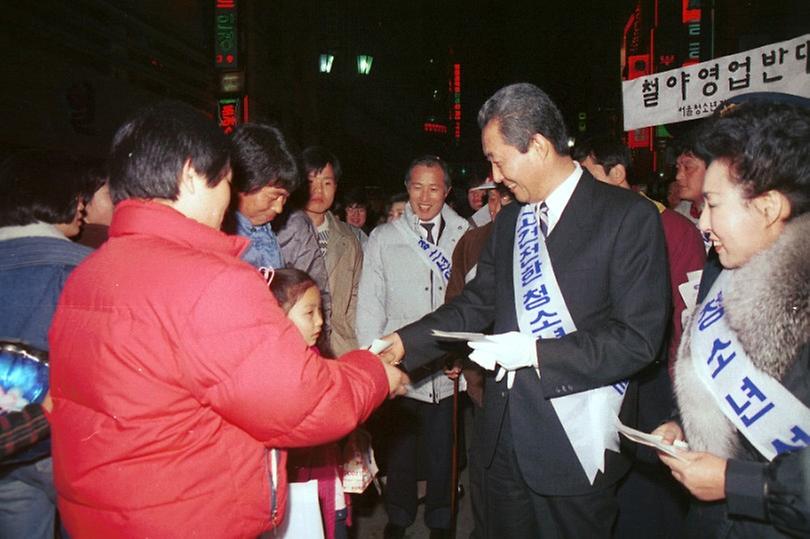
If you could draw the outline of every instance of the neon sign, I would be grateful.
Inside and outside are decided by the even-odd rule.
[[[227,98],[218,100],[218,124],[225,134],[230,135],[234,130],[239,121],[240,113],[240,99],[236,98]]]
[[[238,67],[238,45],[236,0],[216,0],[215,17],[215,67],[220,68],[232,69]]]
[[[452,88],[453,102],[451,118],[453,122],[453,135],[456,143],[460,143],[461,133],[461,121],[462,115],[461,92],[461,66],[458,62],[453,65],[453,81]]]

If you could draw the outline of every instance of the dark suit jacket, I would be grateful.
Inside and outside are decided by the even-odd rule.
[[[654,360],[661,346],[669,315],[669,284],[664,237],[657,209],[648,201],[633,192],[599,183],[585,170],[581,179],[547,242],[556,277],[578,331],[557,340],[540,339],[537,344],[541,381],[533,369],[518,370],[512,390],[507,390],[505,378],[497,384],[491,376],[487,378],[484,404],[485,433],[478,449],[484,463],[491,462],[502,421],[509,420],[521,473],[531,488],[542,495],[580,495],[614,484],[630,466],[627,457],[607,451],[605,475],[600,473],[591,487],[548,399],[599,387],[630,377]],[[495,231],[481,255],[476,276],[454,300],[433,313],[399,331],[407,352],[406,368],[411,369],[441,353],[442,345],[428,335],[431,328],[460,331],[479,331],[494,323],[494,334],[517,330],[512,274],[513,244],[520,203],[504,207],[495,223]],[[629,390],[624,409],[636,408]]]

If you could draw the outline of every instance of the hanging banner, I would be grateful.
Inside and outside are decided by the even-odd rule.
[[[810,97],[810,33],[793,39],[684,67],[633,79],[622,83],[623,99],[624,131],[629,131],[645,127],[698,119],[709,115],[725,100],[736,95],[758,92],[778,92],[806,97]]]

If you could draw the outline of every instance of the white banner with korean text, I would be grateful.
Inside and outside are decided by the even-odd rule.
[[[738,95],[756,92],[777,92],[810,98],[810,33],[799,37],[735,54],[684,67],[633,79],[622,83],[624,124],[626,131],[657,125],[693,120],[708,116],[725,100]]]
[[[810,445],[810,409],[778,381],[755,366],[730,326],[723,302],[723,288],[730,278],[731,270],[724,270],[712,286],[690,330],[691,342],[692,364],[699,379],[714,398],[716,404],[729,421],[742,433],[761,455],[770,461],[778,454],[797,450]]]

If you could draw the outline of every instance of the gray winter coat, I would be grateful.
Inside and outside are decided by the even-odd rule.
[[[375,338],[388,334],[436,309],[444,303],[446,285],[434,274],[431,287],[431,271],[394,223],[386,223],[373,229],[366,247],[362,273],[359,287],[356,325],[359,345],[366,346]],[[453,394],[453,383],[441,371],[413,382],[406,396],[425,402],[437,402]],[[440,214],[445,225],[437,243],[450,259],[458,241],[468,228],[468,223],[445,204]],[[407,204],[402,218],[418,236],[419,219]]]

